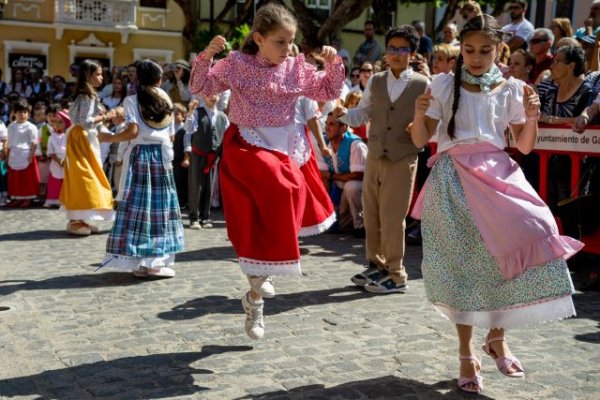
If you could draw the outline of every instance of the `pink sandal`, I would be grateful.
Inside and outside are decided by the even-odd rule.
[[[483,379],[477,370],[481,371],[481,361],[477,357],[472,355],[466,356],[460,356],[459,359],[460,361],[467,360],[471,360],[475,361],[476,365],[476,371],[474,377],[466,377],[460,376],[458,380],[458,386],[460,390],[471,393],[481,393],[483,390]],[[469,388],[465,386],[472,383],[478,387],[474,388]]]
[[[505,341],[505,337],[501,336],[500,337],[490,338],[487,339],[486,344],[482,348],[484,352],[494,359],[498,369],[502,374],[508,377],[515,378],[521,378],[525,376],[524,370],[521,363],[517,358],[513,356],[505,357],[499,357],[497,353],[491,348],[490,343],[498,341]],[[510,366],[517,370],[509,374]]]

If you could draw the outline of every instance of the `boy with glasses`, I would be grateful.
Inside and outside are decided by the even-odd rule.
[[[366,256],[369,264],[364,271],[351,278],[353,282],[370,292],[379,294],[405,292],[407,282],[407,275],[403,264],[405,220],[412,195],[417,166],[417,153],[421,150],[414,146],[406,129],[411,120],[416,97],[425,92],[429,80],[410,68],[410,60],[415,56],[419,41],[417,30],[408,24],[388,30],[385,38],[386,56],[390,69],[374,75],[370,78],[358,106],[352,109],[339,107],[334,110],[334,116],[351,126],[359,126],[370,121],[368,153],[363,182],[363,214],[366,231]]]
[[[534,31],[534,26],[524,17],[528,6],[527,1],[523,0],[509,2],[509,6],[511,23],[504,26],[502,29],[506,37],[504,41],[509,45],[511,52],[512,52],[520,48],[527,49],[527,44]]]

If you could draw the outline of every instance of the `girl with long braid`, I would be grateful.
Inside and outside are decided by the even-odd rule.
[[[173,268],[176,253],[183,250],[184,236],[178,200],[172,171],[173,149],[170,137],[174,135],[173,105],[167,94],[159,87],[162,74],[161,66],[150,60],[144,60],[137,63],[138,86],[135,94],[127,97],[124,103],[126,129],[117,135],[99,134],[100,140],[110,142],[131,141],[124,156],[122,176],[118,193],[116,219],[107,240],[106,255],[102,266],[133,272],[134,276],[143,277],[147,276],[167,278],[175,276]]]
[[[522,81],[511,78],[505,80],[494,62],[502,37],[500,28],[492,16],[480,15],[468,21],[460,35],[461,53],[457,61],[455,75],[441,74],[434,79],[430,90],[417,98],[413,123],[410,129],[414,144],[419,147],[424,145],[438,129],[438,152],[430,161],[433,167],[412,215],[422,220],[423,254],[422,268],[427,298],[433,306],[456,325],[459,342],[460,376],[458,384],[461,390],[478,393],[484,388],[480,374],[481,362],[475,355],[472,340],[473,325],[487,330],[488,334],[482,350],[494,359],[500,372],[509,377],[524,377],[524,370],[518,359],[511,354],[504,336],[505,329],[538,322],[567,318],[576,315],[572,299],[573,287],[565,260],[581,249],[582,243],[559,234],[551,212],[527,181],[519,167],[503,150],[507,146],[506,131],[510,131],[517,149],[526,154],[533,149],[537,137],[540,103],[537,94]]]

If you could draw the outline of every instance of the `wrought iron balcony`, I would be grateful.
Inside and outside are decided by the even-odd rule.
[[[111,28],[135,28],[136,24],[136,0],[56,0],[56,23],[60,24],[71,25],[97,26]]]

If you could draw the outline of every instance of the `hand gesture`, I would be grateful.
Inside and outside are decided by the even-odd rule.
[[[111,120],[115,118],[116,116],[116,112],[113,108],[112,110],[110,110],[105,114],[106,116],[106,118]]]
[[[175,77],[177,81],[181,81],[181,80],[183,76],[184,72],[183,68],[175,68],[174,73],[173,71],[174,77]]]
[[[415,109],[414,114],[415,118],[424,118],[427,111],[430,106],[431,102],[434,98],[431,94],[431,89],[427,87],[427,91],[416,98],[415,105]]]
[[[589,122],[589,117],[585,114],[583,114],[576,117],[574,123],[572,130],[577,133],[583,133],[586,129],[587,126]]]
[[[206,56],[210,59],[211,59],[217,54],[221,52],[226,49],[227,45],[227,41],[226,40],[223,36],[219,35],[216,35],[210,42],[205,51]]]
[[[337,53],[336,49],[330,46],[323,46],[321,51],[321,55],[326,63],[332,63],[335,59]]]
[[[333,152],[330,148],[326,147],[325,147],[321,149],[320,150],[323,157],[329,157],[331,158],[333,156]]]
[[[426,61],[424,59],[419,62],[419,69],[417,72],[428,78],[432,77],[431,76],[430,70],[428,65]]]
[[[538,94],[530,86],[526,85],[524,88],[523,104],[525,109],[525,113],[528,119],[534,119],[538,117],[540,112],[541,103]]]
[[[347,110],[345,107],[337,106],[333,111],[333,115],[336,119],[341,117],[347,114]]]
[[[192,100],[191,100],[188,106],[188,111],[189,113],[193,113],[196,108],[197,108],[199,104],[199,100],[198,99],[194,99]]]

